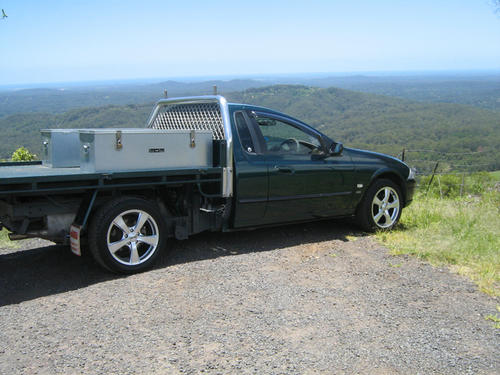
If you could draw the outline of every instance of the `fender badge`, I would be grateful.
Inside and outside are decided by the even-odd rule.
[[[165,149],[163,148],[150,148],[149,151],[149,153],[161,153],[165,152]]]

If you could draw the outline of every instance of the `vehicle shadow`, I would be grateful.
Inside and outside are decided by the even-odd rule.
[[[0,256],[0,306],[19,303],[41,297],[75,290],[106,281],[126,277],[107,272],[98,266],[89,256],[77,257],[70,252],[68,247],[54,245],[30,250],[22,250]],[[347,241],[347,236],[364,236],[363,232],[353,225],[333,220],[317,222],[227,233],[205,233],[194,236],[185,241],[170,240],[168,253],[161,254],[154,269],[162,269],[172,265],[243,254],[276,250],[288,247],[333,240]]]

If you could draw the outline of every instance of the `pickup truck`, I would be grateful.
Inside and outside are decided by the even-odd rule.
[[[151,268],[159,254],[167,249],[170,238],[187,239],[190,235],[206,231],[230,231],[337,217],[354,218],[362,229],[369,231],[391,229],[396,225],[404,208],[412,201],[415,183],[413,170],[400,160],[384,154],[348,148],[302,122],[277,111],[252,105],[229,103],[220,95],[162,99],[156,102],[145,129],[164,131],[185,131],[191,134],[191,148],[195,145],[196,132],[210,131],[210,160],[206,166],[186,165],[185,159],[181,167],[141,166],[142,161],[129,154],[124,144],[119,158],[110,161],[130,160],[132,169],[90,171],[80,167],[54,167],[41,162],[7,163],[0,164],[0,228],[7,228],[11,240],[36,237],[67,245],[78,255],[87,250],[103,268],[116,273],[135,273]],[[179,155],[170,153],[168,147],[148,149],[160,158],[179,159]],[[121,149],[121,131],[116,131],[116,148]]]

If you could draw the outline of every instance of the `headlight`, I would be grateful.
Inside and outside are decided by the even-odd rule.
[[[408,180],[415,179],[415,169],[411,167],[409,167],[409,174],[407,178]]]

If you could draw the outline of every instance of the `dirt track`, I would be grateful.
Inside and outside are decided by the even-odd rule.
[[[227,374],[244,373],[265,374],[364,373],[368,374],[407,373],[497,374],[500,370],[500,333],[484,316],[495,313],[497,301],[479,292],[472,283],[443,269],[434,268],[413,258],[392,256],[372,238],[364,236],[351,227],[330,221],[318,223],[228,234],[202,234],[184,242],[171,241],[172,254],[163,256],[155,270],[131,277],[117,277],[104,272],[90,260],[75,257],[65,248],[32,242],[33,249],[15,252],[0,248],[0,374],[90,374],[217,373]]]

